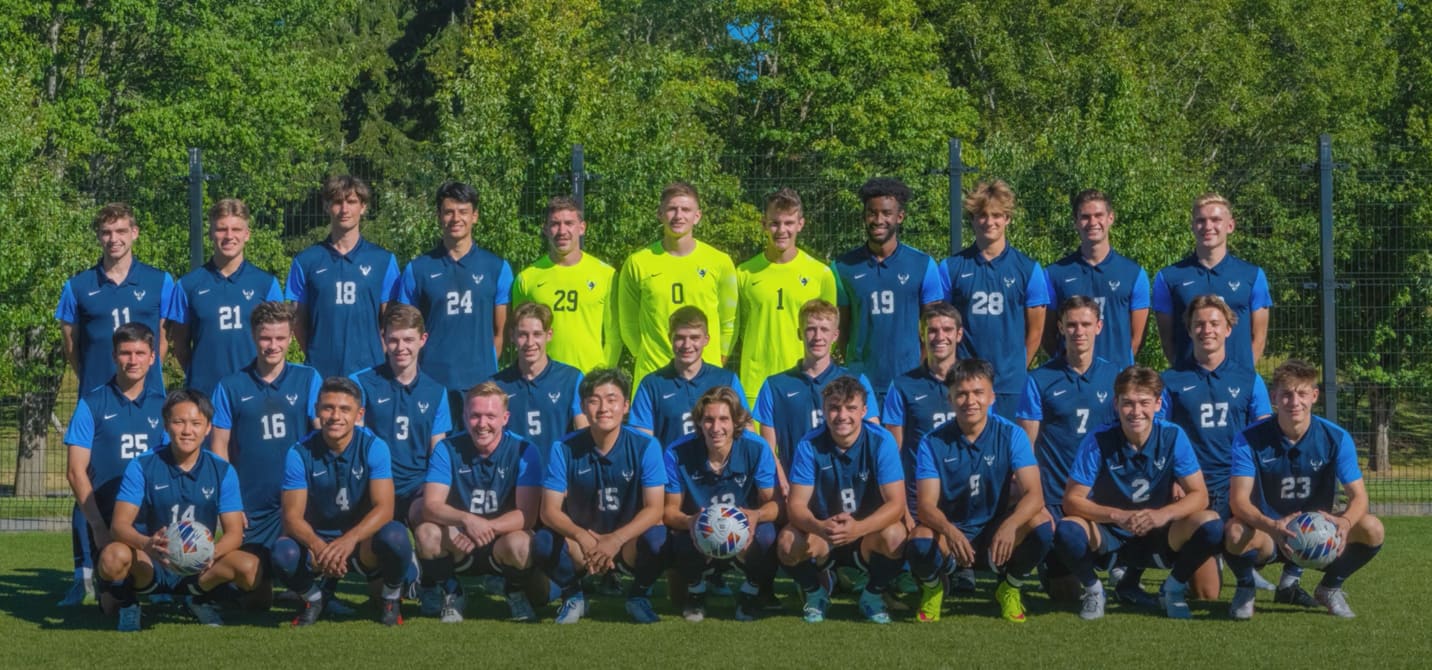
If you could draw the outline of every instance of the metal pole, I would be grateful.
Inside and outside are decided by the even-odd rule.
[[[1336,287],[1334,271],[1333,240],[1334,231],[1333,202],[1333,177],[1334,167],[1330,135],[1322,134],[1318,142],[1318,155],[1321,237],[1321,296],[1323,351],[1323,395],[1326,415],[1333,421],[1338,421],[1337,344],[1336,317]]]
[[[949,253],[952,257],[962,249],[962,178],[966,168],[962,162],[962,139],[952,138],[949,141],[949,149],[948,166],[949,174],[948,205],[950,222],[949,241]]]
[[[187,178],[188,184],[189,232],[190,269],[199,268],[204,262],[203,232],[203,188],[204,176],[200,149],[192,146],[188,151],[189,173]]]
[[[582,144],[573,144],[571,151],[571,195],[582,209],[584,214],[585,185],[586,177],[584,165],[584,148]]]

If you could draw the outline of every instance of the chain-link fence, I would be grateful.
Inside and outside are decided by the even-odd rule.
[[[1432,175],[1399,167],[1408,161],[1396,147],[1338,156],[1333,189],[1336,336],[1327,340],[1320,246],[1322,241],[1321,167],[1332,167],[1309,145],[1258,149],[1216,166],[1171,166],[1165,174],[1099,176],[1099,172],[1034,161],[990,147],[959,153],[941,148],[922,156],[721,156],[718,175],[701,184],[705,217],[697,235],[728,252],[738,263],[761,251],[760,208],[766,194],[786,186],[801,193],[806,221],[800,246],[824,259],[863,243],[864,233],[856,190],[868,175],[902,177],[915,191],[901,239],[941,259],[965,227],[949,184],[955,177],[966,192],[979,179],[1005,178],[1020,196],[1019,210],[1009,234],[1014,245],[1046,265],[1078,247],[1068,204],[1071,193],[1096,185],[1112,195],[1118,219],[1113,235],[1115,248],[1144,265],[1150,276],[1191,249],[1188,207],[1196,193],[1219,190],[1233,202],[1238,225],[1232,240],[1234,253],[1266,268],[1274,301],[1267,352],[1258,368],[1265,375],[1290,356],[1324,363],[1324,342],[1335,341],[1338,360],[1338,420],[1355,434],[1374,503],[1402,512],[1425,513],[1432,505],[1432,341],[1428,320],[1432,291]],[[539,230],[548,197],[582,193],[589,223],[586,247],[615,266],[628,252],[658,237],[656,193],[634,192],[633,184],[662,183],[682,175],[643,175],[640,180],[603,172],[601,156],[582,156],[575,146],[573,155],[516,166],[485,166],[481,175],[445,175],[435,160],[430,171],[407,171],[399,177],[352,165],[350,170],[371,180],[374,193],[364,235],[394,251],[403,263],[437,242],[432,194],[443,179],[455,177],[477,184],[482,195],[477,242],[506,256],[516,271],[543,253]],[[76,399],[73,376],[66,376],[53,395],[45,389],[25,389],[0,399],[0,520],[61,519],[70,508],[62,435]],[[291,255],[324,236],[328,218],[315,181],[293,189],[302,195],[275,202],[253,201],[255,238],[249,258],[283,279]],[[135,206],[170,224],[169,240],[183,239],[184,189],[178,188]],[[1152,319],[1139,362],[1159,368],[1165,365]],[[222,176],[207,182],[207,199],[248,196],[227,189]],[[168,371],[170,384],[183,381],[176,369]],[[177,278],[188,269],[167,267]]]

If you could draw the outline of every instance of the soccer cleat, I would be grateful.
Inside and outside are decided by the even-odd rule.
[[[761,596],[758,594],[750,594],[738,590],[736,594],[736,605],[734,617],[737,621],[746,622],[755,621],[761,609]]]
[[[1191,612],[1186,599],[1187,585],[1176,582],[1171,576],[1165,580],[1161,590],[1165,613],[1169,618],[1178,619],[1191,619]]]
[[[688,592],[685,605],[683,611],[683,618],[687,621],[693,623],[698,623],[704,620],[705,612],[705,602],[706,592],[698,593]]]
[[[1139,584],[1118,585],[1114,590],[1115,601],[1141,608],[1156,609],[1160,606],[1159,600],[1146,592]]]
[[[872,593],[867,590],[862,590],[858,601],[861,612],[870,622],[878,624],[889,624],[891,620],[885,604],[883,595]]]
[[[896,578],[893,583],[893,589],[897,592],[903,595],[911,595],[919,592],[919,586],[913,576],[907,571],[902,571]]]
[[[439,608],[438,615],[440,622],[445,623],[461,623],[464,619],[463,614],[466,604],[466,600],[465,596],[459,593],[447,593],[442,595]]]
[[[955,573],[952,585],[954,591],[960,593],[971,593],[977,591],[976,578],[974,568],[961,568]]]
[[[927,623],[940,621],[945,591],[945,582],[943,578],[929,584],[919,583],[920,599],[919,608],[917,612],[917,621]]]
[[[649,598],[642,596],[631,597],[626,600],[626,611],[635,623],[646,624],[657,623],[660,619],[655,611]]]
[[[196,618],[202,625],[213,627],[223,627],[223,621],[218,608],[212,601],[201,601],[193,596],[186,596],[184,601],[185,606]]]
[[[432,586],[425,586],[420,588],[417,595],[419,606],[420,615],[427,617],[434,617],[439,615],[444,604],[445,599],[445,595],[439,586],[434,585]]]
[[[1254,614],[1256,587],[1237,587],[1230,605],[1230,617],[1236,620],[1245,621],[1251,619]]]
[[[1104,589],[1085,587],[1080,598],[1081,602],[1080,618],[1084,620],[1095,620],[1103,618],[1105,609],[1106,597]]]
[[[119,614],[117,629],[120,632],[138,632],[141,628],[141,610],[138,602],[119,608],[118,616]]]
[[[400,598],[390,598],[382,600],[382,608],[380,620],[383,625],[391,627],[398,626],[403,624],[403,620],[400,606],[401,602]]]
[[[325,607],[324,599],[321,598],[316,600],[302,599],[298,613],[290,624],[295,627],[304,627],[309,626],[317,622]]]
[[[995,599],[1000,606],[1002,616],[1005,620],[1015,623],[1024,623],[1026,618],[1020,589],[1011,585],[1007,581],[1001,580],[995,591]]]
[[[585,599],[583,594],[578,593],[569,597],[565,598],[559,608],[555,618],[555,623],[560,624],[575,624],[585,615],[586,607]]]
[[[1355,618],[1355,614],[1348,605],[1344,591],[1340,588],[1331,588],[1320,586],[1315,589],[1314,596],[1317,602],[1326,608],[1330,614],[1336,617],[1349,619]]]
[[[86,579],[79,579],[74,581],[62,600],[56,604],[60,607],[73,607],[90,603],[95,600],[95,594],[91,580]]]
[[[1108,587],[1112,589],[1116,588],[1122,582],[1127,570],[1125,566],[1117,565],[1110,568],[1108,572]]]
[[[506,593],[506,600],[509,611],[510,620],[521,623],[531,623],[537,621],[537,616],[533,607],[526,594],[522,592]]]
[[[713,573],[706,576],[707,592],[716,597],[730,597],[734,594],[725,581],[724,575],[717,573]]]
[[[1274,602],[1280,604],[1288,604],[1310,608],[1318,607],[1319,603],[1301,587],[1300,582],[1296,581],[1285,587],[1278,587],[1275,591]]]
[[[482,578],[480,582],[482,590],[492,595],[505,594],[506,583],[503,577],[499,575],[489,575]]]
[[[1254,581],[1254,585],[1257,590],[1272,591],[1276,590],[1276,585],[1265,578],[1256,568],[1253,573]]]
[[[343,617],[353,616],[357,613],[355,609],[332,594],[325,594],[324,601],[324,609],[334,616]]]
[[[803,609],[803,620],[807,623],[820,623],[824,621],[826,611],[830,602],[829,592],[824,587],[812,592],[806,592],[805,597],[805,603]]]

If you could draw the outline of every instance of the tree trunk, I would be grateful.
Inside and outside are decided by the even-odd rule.
[[[1391,389],[1377,384],[1369,389],[1368,397],[1375,437],[1374,445],[1369,458],[1369,469],[1379,476],[1391,476],[1390,447],[1390,425],[1396,401],[1395,396]]]
[[[61,355],[58,344],[45,337],[42,329],[37,327],[28,331],[18,352],[21,369],[55,371],[50,373],[30,376],[20,396],[19,418],[20,430],[18,441],[14,494],[19,497],[42,497],[48,494],[46,459],[46,451],[51,417],[54,410],[63,369],[60,365]]]

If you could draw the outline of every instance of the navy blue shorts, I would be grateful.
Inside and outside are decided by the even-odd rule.
[[[1167,568],[1171,566],[1176,553],[1168,544],[1168,527],[1158,529],[1144,536],[1137,536],[1115,524],[1098,524],[1101,540],[1100,555],[1119,554],[1120,563],[1132,567],[1148,567]]]
[[[493,550],[495,541],[476,549],[471,553],[455,562],[454,570],[455,574],[476,575],[501,575],[501,568],[496,562]]]

